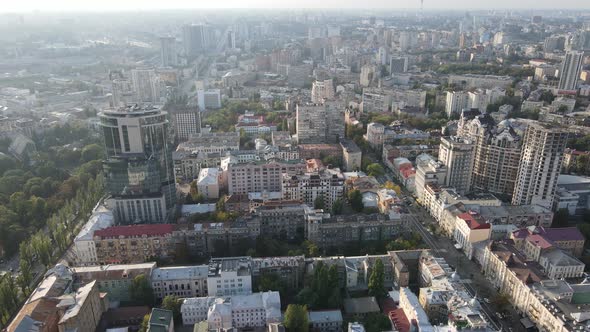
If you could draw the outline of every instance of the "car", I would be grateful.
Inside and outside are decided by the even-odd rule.
[[[14,269],[12,268],[9,269],[10,272],[14,272]]]
[[[489,304],[492,302],[488,299],[490,298],[483,298],[483,301],[488,304]]]

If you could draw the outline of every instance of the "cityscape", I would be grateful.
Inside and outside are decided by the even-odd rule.
[[[181,1],[82,2],[25,0],[0,9],[0,331],[11,332],[398,332],[521,331],[560,332],[590,331],[590,199],[590,4],[579,1],[498,2],[428,1],[309,2],[252,0],[200,4]]]

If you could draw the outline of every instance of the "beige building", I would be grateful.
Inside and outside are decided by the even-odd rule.
[[[173,257],[175,249],[172,234],[174,230],[174,225],[170,224],[145,224],[143,225],[119,226],[110,227],[102,230],[95,231],[94,238],[98,262],[102,264],[111,264],[143,263],[155,257],[164,258]]]
[[[197,187],[198,193],[203,195],[207,199],[218,199],[220,196],[220,173],[218,168],[204,168],[200,171],[197,183]]]
[[[347,172],[356,171],[361,169],[362,154],[362,150],[358,147],[354,141],[346,139],[340,140],[340,145],[342,148],[343,155],[342,162],[343,166],[343,170]]]
[[[109,301],[115,302],[120,301],[124,302],[131,301],[130,289],[133,279],[138,276],[143,275],[149,278],[152,272],[156,267],[155,261],[150,263],[115,265],[102,265],[82,267],[76,267],[72,268],[76,281],[81,285],[96,281],[99,291],[107,293]]]
[[[237,194],[247,194],[253,192],[261,192],[265,191],[272,192],[281,192],[281,187],[282,179],[284,174],[292,175],[304,172],[306,167],[305,163],[297,161],[292,162],[255,162],[236,164],[230,164],[228,168],[228,191],[230,195]]]
[[[317,197],[323,197],[323,208],[329,211],[336,200],[344,198],[344,177],[340,171],[331,169],[327,169],[317,172],[292,175],[284,174],[282,184],[282,195],[284,199],[298,201],[302,202],[314,208]]]
[[[62,296],[61,300],[57,307],[63,314],[58,324],[59,332],[63,332],[76,330],[81,331],[94,331],[97,327],[100,321],[102,314],[107,311],[108,307],[107,294],[99,292],[97,282],[93,281],[80,288],[74,293]]]

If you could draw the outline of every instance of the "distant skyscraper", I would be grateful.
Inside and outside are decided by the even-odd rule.
[[[296,118],[297,137],[298,143],[303,144],[328,143],[338,143],[340,138],[344,138],[344,118],[343,109],[336,103],[327,103],[324,105],[297,105]]]
[[[112,99],[114,107],[118,107],[126,104],[133,101],[133,86],[132,82],[127,79],[119,78],[112,81]]]
[[[212,32],[209,26],[202,24],[194,25],[185,25],[183,28],[183,43],[185,51],[188,56],[196,56],[202,53],[207,51],[210,46],[212,42]]]
[[[335,93],[333,81],[332,79],[322,81],[314,81],[312,86],[311,97],[312,103],[318,104],[322,104],[324,101],[324,99],[331,100],[335,98]]]
[[[561,90],[576,90],[582,67],[584,53],[576,51],[567,52],[561,68],[560,75],[560,79],[558,88]]]
[[[131,71],[131,75],[134,93],[135,93],[135,101],[139,103],[159,103],[161,95],[161,87],[160,80],[156,73],[154,69],[135,69]]]
[[[172,155],[172,146],[169,134],[169,123],[167,119],[167,112],[151,106],[143,107],[133,106],[105,110],[99,113],[103,134],[106,153],[106,159],[103,164],[106,181],[106,191],[114,201],[115,209],[115,216],[118,223],[160,223],[166,220],[167,211],[176,204],[176,194]]]
[[[188,140],[192,136],[201,133],[201,115],[199,109],[196,107],[187,107],[177,108],[173,107],[169,111],[172,122],[174,126],[174,130],[176,138],[180,141],[184,141]]]
[[[390,72],[391,74],[398,73],[404,73],[408,71],[408,57],[404,57],[392,56],[390,58]]]
[[[178,58],[176,48],[176,39],[173,37],[160,37],[161,53],[161,63],[162,67],[177,66],[178,64]]]
[[[512,200],[512,204],[517,205],[540,205],[549,209],[552,209],[558,178],[561,168],[564,152],[568,138],[568,130],[542,123],[531,123],[526,130],[524,136],[519,166]]]
[[[455,114],[460,114],[463,109],[468,107],[469,102],[468,93],[461,91],[448,91],[446,97],[446,113],[448,117],[450,117]]]

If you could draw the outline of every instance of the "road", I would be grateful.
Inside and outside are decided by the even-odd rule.
[[[466,289],[472,296],[476,296],[480,301],[486,320],[498,331],[525,331],[519,320],[520,316],[511,306],[507,313],[507,317],[501,320],[497,314],[500,310],[492,303],[486,303],[485,298],[490,299],[497,295],[497,291],[485,277],[482,273],[478,264],[468,259],[463,252],[456,249],[452,240],[448,238],[435,235],[428,230],[432,227],[438,228],[436,221],[432,218],[426,210],[417,204],[409,192],[402,188],[402,198],[407,197],[410,203],[407,206],[409,214],[414,230],[420,234],[424,242],[431,248],[434,255],[445,259],[447,263],[453,267],[461,277],[462,282]],[[375,177],[382,184],[393,179],[393,175],[387,172],[382,176]]]

